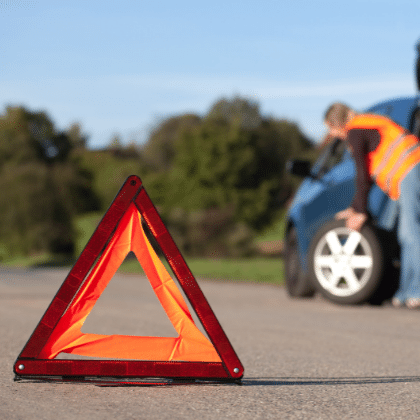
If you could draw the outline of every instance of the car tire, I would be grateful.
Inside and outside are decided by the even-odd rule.
[[[300,265],[296,230],[293,226],[289,230],[286,236],[284,260],[285,260],[285,283],[287,292],[290,297],[300,298],[311,297],[315,294],[315,289],[308,277],[301,269]]]
[[[396,238],[395,232],[386,231],[381,229],[375,228],[375,233],[379,241],[382,245],[384,264],[383,272],[379,287],[378,288],[369,300],[369,303],[376,305],[380,305],[391,299],[397,290],[399,285],[400,271],[400,263],[399,259],[400,253],[400,248]]]
[[[311,243],[308,257],[310,278],[317,290],[326,298],[336,303],[343,304],[359,304],[369,301],[375,294],[379,288],[384,270],[384,255],[378,238],[373,227],[368,224],[364,225],[360,232],[347,229],[343,220],[334,220],[325,224],[316,234]]]

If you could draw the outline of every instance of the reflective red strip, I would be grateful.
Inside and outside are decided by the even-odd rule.
[[[219,378],[229,378],[230,376],[221,363],[181,362],[130,361],[122,361],[114,360],[110,361],[94,360],[46,360],[40,359],[36,360],[18,359],[14,366],[15,373],[20,376],[80,376],[115,377],[124,377],[151,378],[155,377],[182,378],[210,378],[214,379]],[[232,375],[235,378],[240,378],[243,372]]]

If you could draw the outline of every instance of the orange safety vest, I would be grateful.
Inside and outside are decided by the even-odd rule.
[[[356,116],[346,124],[346,128],[347,132],[353,129],[376,129],[380,135],[380,143],[376,149],[367,155],[367,165],[369,174],[379,187],[393,200],[398,200],[400,193],[400,186],[401,182],[407,174],[416,164],[420,162],[420,139],[414,135],[408,134],[403,128],[386,117],[368,114],[362,114]]]

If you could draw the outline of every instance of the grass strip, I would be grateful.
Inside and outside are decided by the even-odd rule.
[[[259,257],[258,258],[230,259],[186,258],[187,263],[196,278],[216,279],[238,281],[249,281],[274,284],[284,284],[283,261],[281,258]],[[77,227],[79,234],[79,238],[75,249],[78,256],[92,234],[101,217],[101,213],[91,213],[77,218]],[[280,217],[278,221],[273,227],[257,238],[257,241],[273,240],[277,240],[282,238],[284,234],[284,217]],[[118,272],[131,273],[143,273],[140,265],[136,259],[127,259],[120,268]]]
[[[256,258],[228,259],[186,258],[187,263],[196,278],[254,282],[275,284],[282,285],[284,282],[284,263],[281,258],[269,257],[254,257]],[[45,254],[35,255],[37,256],[16,258],[9,260],[2,261],[3,265],[18,267],[71,267],[75,261],[61,256],[53,256]],[[76,244],[75,255],[80,255],[84,247],[94,231],[102,216],[102,213],[90,213],[77,218],[76,223],[76,228],[79,234]],[[284,221],[282,216],[273,227],[256,239],[256,242],[267,240],[277,240],[282,238],[284,233]],[[135,258],[125,260],[118,271],[124,273],[144,273],[139,263]]]
[[[259,258],[237,259],[216,259],[194,258],[186,258],[187,263],[194,276],[198,279],[207,279],[264,283],[283,285],[284,281],[284,263],[282,259],[278,258]],[[76,260],[69,260],[68,258],[44,254],[33,257],[19,258],[3,262],[3,266],[16,267],[47,268],[67,267],[70,268]],[[123,262],[118,271],[119,273],[134,274],[144,274],[142,267],[136,258],[130,258]],[[165,265],[170,272],[169,266],[165,260]]]
[[[227,259],[186,258],[187,263],[194,276],[199,279],[210,279],[236,281],[244,281],[262,283],[266,283],[282,285],[284,282],[284,264],[282,259],[270,258]],[[130,259],[122,264],[119,271],[126,273],[142,273],[143,271],[140,265],[136,259]]]

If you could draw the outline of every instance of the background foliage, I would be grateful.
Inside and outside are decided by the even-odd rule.
[[[84,149],[85,141],[76,126],[71,127],[68,133],[57,133],[49,117],[44,112],[33,113],[21,107],[9,107],[0,118],[0,199],[0,229],[1,257],[5,258],[21,254],[25,255],[37,252],[48,251],[54,253],[73,253],[76,233],[72,221],[77,214],[99,209],[99,202],[91,185],[92,175],[80,166],[77,149]]]
[[[157,170],[145,171],[144,181],[152,198],[159,208],[171,232],[186,253],[198,256],[237,256],[248,255],[254,252],[252,240],[256,233],[268,228],[274,221],[292,193],[293,185],[285,172],[285,163],[291,158],[313,149],[312,143],[304,136],[296,125],[288,121],[265,118],[261,115],[257,104],[241,98],[223,99],[215,103],[206,116],[183,116],[163,122],[156,130],[157,136],[152,136],[143,149],[149,152],[156,137],[167,147],[154,149],[154,162],[166,162]],[[168,122],[175,127],[170,137],[165,136]]]
[[[141,177],[149,193],[182,251],[189,255],[202,256],[226,256],[235,257],[252,254],[255,234],[268,228],[275,222],[295,188],[293,181],[285,174],[285,163],[289,158],[315,155],[314,147],[294,123],[261,115],[258,104],[240,97],[218,100],[205,116],[190,114],[172,116],[162,121],[152,130],[146,143],[123,145],[117,135],[105,150],[90,150],[79,125],[75,124],[64,132],[57,132],[47,114],[40,112],[31,112],[22,107],[8,107],[0,119],[0,210],[3,216],[0,221],[0,256],[4,258],[41,252],[73,253],[77,232],[73,225],[76,216],[94,211],[103,213],[110,204],[127,176],[135,173]]]

